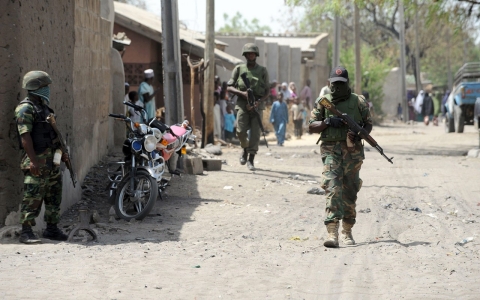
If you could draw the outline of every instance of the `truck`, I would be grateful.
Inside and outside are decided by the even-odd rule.
[[[476,117],[475,110],[475,104],[478,98],[480,98],[480,62],[472,62],[464,64],[455,75],[453,88],[445,104],[446,113],[445,132],[449,133],[452,132],[463,133],[465,125],[473,125]]]

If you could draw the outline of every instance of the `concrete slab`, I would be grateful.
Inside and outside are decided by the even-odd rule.
[[[479,157],[480,151],[480,149],[470,149],[468,152],[467,156],[470,157],[475,158]]]
[[[222,160],[218,159],[207,159],[205,158],[202,160],[203,164],[203,169],[207,171],[220,171],[221,169],[222,164]]]
[[[198,157],[186,157],[185,155],[184,160],[184,171],[186,174],[199,175],[203,174],[203,165],[202,158]]]

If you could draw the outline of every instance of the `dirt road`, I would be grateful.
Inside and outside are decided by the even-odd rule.
[[[480,221],[480,159],[465,157],[468,150],[478,146],[478,133],[469,125],[464,134],[445,134],[442,128],[418,124],[375,127],[372,134],[388,155],[394,157],[394,165],[390,164],[369,146],[361,173],[363,186],[359,194],[357,224],[354,228],[355,246],[327,249],[322,246],[326,231],[323,222],[325,204],[323,195],[307,194],[308,189],[319,186],[322,165],[315,136],[306,136],[301,140],[286,141],[285,147],[262,148],[255,160],[258,170],[253,173],[238,163],[239,149],[224,149],[222,170],[201,176],[186,175],[173,178],[165,200],[157,202],[154,211],[144,221],[129,223],[118,221],[108,224],[108,206],[101,189],[106,185],[100,171],[94,171],[86,182],[93,191],[86,196],[86,203],[100,211],[101,223],[93,226],[99,231],[100,242],[91,244],[52,243],[45,239],[42,245],[26,246],[8,238],[2,240],[0,258],[0,299],[328,299],[480,299],[479,225]],[[455,243],[472,236],[474,240],[462,246]],[[68,212],[61,223],[69,226]]]

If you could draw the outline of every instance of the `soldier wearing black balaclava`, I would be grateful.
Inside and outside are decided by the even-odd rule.
[[[320,133],[321,144],[320,148],[322,156],[323,167],[321,187],[326,191],[326,216],[324,222],[327,228],[328,236],[324,243],[324,247],[338,247],[338,232],[341,220],[342,226],[342,238],[345,245],[355,245],[352,233],[352,228],[356,221],[356,206],[357,194],[363,184],[359,175],[361,166],[365,157],[361,138],[349,129],[342,119],[336,116],[319,104],[320,96],[316,101],[311,114],[309,129],[311,133]],[[324,96],[335,105],[338,110],[347,114],[364,128],[369,134],[372,129],[372,121],[367,103],[362,95],[357,95],[351,92],[347,69],[339,66],[331,71],[328,82],[331,93]],[[353,143],[354,147],[347,147],[347,138]]]

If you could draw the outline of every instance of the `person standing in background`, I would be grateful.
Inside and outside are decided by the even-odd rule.
[[[427,91],[424,95],[421,108],[421,113],[423,117],[424,124],[427,126],[429,125],[430,117],[434,112],[434,108],[433,101],[429,93]]]
[[[146,69],[144,73],[145,80],[141,83],[138,90],[139,100],[142,102],[147,114],[147,122],[151,119],[156,117],[156,111],[155,96],[159,90],[159,89],[154,90],[152,85],[154,77],[154,71],[151,69]]]
[[[305,86],[300,93],[300,100],[305,102],[301,102],[301,103],[305,103],[305,107],[307,107],[309,111],[310,110],[312,109],[313,105],[312,92],[310,86],[311,82],[310,79],[308,79],[306,80],[306,84]]]
[[[277,146],[283,146],[285,138],[286,128],[288,121],[288,108],[286,104],[283,100],[283,94],[279,93],[277,96],[277,100],[272,105],[270,117],[270,121],[274,127],[277,140]]]
[[[434,105],[433,116],[433,121],[432,121],[434,126],[438,126],[438,117],[440,114],[440,107],[441,105],[440,100],[440,96],[438,91],[433,93],[432,92],[433,107]]]
[[[295,102],[295,101],[298,97],[296,86],[294,82],[290,82],[288,87],[291,94],[292,100],[291,100],[294,104]]]
[[[304,108],[302,104],[300,102],[299,98],[294,99],[294,103],[291,107],[290,111],[292,112],[292,118],[294,125],[294,134],[297,139],[301,139],[302,133],[303,115]]]
[[[398,103],[397,110],[397,116],[398,120],[399,120],[403,121],[403,117],[402,113],[403,109],[402,108],[401,103]]]
[[[279,92],[282,94],[282,98],[285,103],[289,103],[288,102],[293,100],[293,98],[290,90],[288,87],[288,86],[287,82],[283,82],[281,85]]]
[[[227,112],[224,119],[225,119],[225,139],[227,142],[231,142],[235,135],[234,131],[235,125],[235,116],[230,105],[228,105],[227,108]]]
[[[130,90],[130,86],[128,82],[125,82],[125,91],[124,102],[126,101],[128,102],[129,100],[129,98],[128,94]]]

